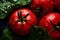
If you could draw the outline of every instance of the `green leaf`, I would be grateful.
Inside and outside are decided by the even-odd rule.
[[[15,3],[19,0],[7,0],[10,1],[11,3]]]
[[[30,0],[6,0],[9,2],[13,4],[15,4],[26,5],[30,3],[32,1]]]
[[[14,40],[13,37],[12,33],[10,32],[9,28],[6,27],[3,31],[3,34],[1,40]]]
[[[0,19],[5,19],[3,18],[7,15],[2,11],[0,10]]]
[[[7,13],[10,8],[11,8],[12,4],[9,2],[4,2],[6,3],[1,3],[0,6],[0,19],[4,19],[7,15],[9,13]]]
[[[35,27],[33,26],[32,30],[31,28],[31,33],[28,39],[29,40],[51,40],[51,39],[47,32],[42,28],[37,26]]]
[[[16,3],[16,4],[25,5],[29,4],[31,1],[32,0],[18,0]]]

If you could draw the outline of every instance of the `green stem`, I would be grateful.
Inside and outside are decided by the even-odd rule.
[[[7,12],[8,11],[4,11],[6,10],[0,8],[0,10],[6,14]]]

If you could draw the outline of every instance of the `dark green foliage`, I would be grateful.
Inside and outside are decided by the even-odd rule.
[[[51,40],[51,39],[48,34],[43,28],[36,26],[37,27],[33,27],[31,30],[31,33],[29,37],[29,40]]]
[[[2,40],[14,40],[12,33],[10,32],[9,28],[6,27],[3,31],[3,33],[1,39]]]

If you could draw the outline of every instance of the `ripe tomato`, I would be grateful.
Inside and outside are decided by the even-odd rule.
[[[26,8],[21,8],[23,9],[19,9],[13,12],[10,17],[9,22],[10,27],[15,34],[24,36],[25,35],[29,34],[30,30],[30,29],[32,25],[37,23],[37,18],[34,13],[30,10]]]
[[[53,12],[54,13],[50,13],[45,16],[40,20],[39,25],[41,26],[46,30],[53,40],[60,40],[60,23],[59,25],[60,21],[60,14]]]
[[[55,6],[60,12],[60,0],[53,0],[55,4]]]
[[[31,5],[31,9],[35,9],[39,8],[39,1],[41,0],[32,0]]]
[[[53,11],[54,7],[54,2],[51,0],[39,0],[39,4],[43,11],[44,12],[49,12]]]
[[[50,11],[49,12],[53,10],[54,6],[54,4],[53,0],[32,0],[31,7],[33,8],[31,9],[36,8],[40,8],[41,7],[43,11],[48,11],[46,12]]]

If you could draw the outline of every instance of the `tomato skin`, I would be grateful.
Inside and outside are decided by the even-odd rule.
[[[40,6],[44,12],[49,12],[53,11],[54,7],[54,3],[53,0],[40,0],[39,3]]]
[[[31,9],[37,9],[39,6],[39,0],[32,0],[31,5]]]
[[[60,11],[60,0],[53,0],[55,4],[55,7],[58,8],[56,9]]]
[[[54,7],[54,4],[53,0],[32,0],[32,1],[31,5],[32,9],[40,8],[44,11],[42,12],[49,12],[53,11]]]
[[[23,36],[29,34],[30,31],[30,29],[32,27],[33,24],[37,24],[37,18],[35,15],[32,11],[26,8],[19,9],[15,11],[11,15],[9,20],[9,25],[10,25],[10,27],[14,33],[18,35],[21,35]],[[20,19],[18,18],[18,13],[20,10],[22,13],[21,14],[23,18],[25,15],[29,14],[25,19],[30,21],[24,21],[22,26],[22,22],[20,21],[20,22],[15,22]],[[23,19],[24,19],[24,18]]]
[[[54,27],[50,21],[51,20],[56,26],[60,21],[60,14],[53,12],[54,13],[50,13],[45,16],[40,20],[39,25],[40,26],[41,26],[46,30],[53,40],[58,40],[59,39],[60,40],[60,32],[57,30],[51,31],[55,28]]]

